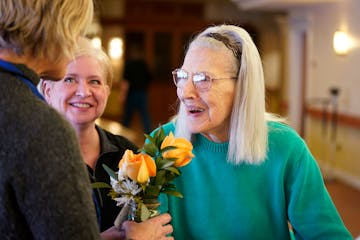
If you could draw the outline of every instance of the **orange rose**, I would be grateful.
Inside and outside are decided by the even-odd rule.
[[[187,165],[191,160],[194,156],[192,152],[193,147],[191,143],[192,142],[190,142],[184,138],[175,138],[172,133],[171,131],[168,137],[167,135],[161,145],[161,149],[164,149],[165,147],[172,146],[176,147],[175,149],[171,149],[164,152],[162,154],[164,158],[175,158],[178,160],[175,160],[174,165],[176,167],[181,167]]]
[[[120,172],[123,167],[125,168],[126,175],[131,179],[140,183],[146,183],[149,179],[151,177],[156,176],[156,167],[155,163],[151,157],[149,155],[140,153],[141,154],[135,154],[130,150],[126,150],[122,158],[119,163],[119,170]]]

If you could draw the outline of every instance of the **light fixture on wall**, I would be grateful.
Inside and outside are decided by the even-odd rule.
[[[336,54],[340,55],[344,55],[348,54],[350,48],[351,42],[350,44],[350,39],[347,33],[343,31],[337,31],[334,33],[333,40],[333,47]]]
[[[121,58],[123,54],[123,41],[122,39],[118,37],[113,37],[115,38],[110,39],[109,44],[108,52],[111,59],[116,60]]]

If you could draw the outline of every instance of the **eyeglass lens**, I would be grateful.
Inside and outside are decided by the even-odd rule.
[[[202,72],[197,72],[199,73],[194,73],[192,76],[192,81],[195,87],[199,89],[208,89],[210,86],[211,78],[207,74]],[[184,70],[182,69],[178,69],[174,71],[173,72],[173,76],[174,82],[177,87],[181,87],[181,85],[185,83],[185,81],[189,78],[189,74]]]

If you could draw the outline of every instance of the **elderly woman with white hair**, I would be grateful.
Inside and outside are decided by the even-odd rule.
[[[345,227],[326,189],[318,166],[303,140],[280,118],[265,111],[265,93],[262,63],[257,49],[248,33],[240,27],[232,25],[211,26],[195,37],[188,47],[182,66],[172,72],[180,104],[177,118],[163,126],[166,134],[171,131],[192,141],[194,157],[191,163],[182,169],[182,176],[174,181],[178,190],[184,195],[183,199],[170,197],[162,199],[163,211],[167,211],[172,215],[175,239],[287,239],[293,237],[297,239],[351,239],[351,235]]]

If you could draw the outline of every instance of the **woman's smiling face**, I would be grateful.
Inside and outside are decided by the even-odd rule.
[[[191,133],[201,133],[212,141],[219,142],[227,141],[234,95],[234,91],[236,82],[236,72],[234,65],[235,58],[230,50],[225,47],[221,48],[212,48],[201,46],[191,46],[185,57],[184,62],[181,68],[189,73],[189,78],[177,88],[177,94],[182,106],[181,106],[185,113],[186,124]],[[193,74],[199,72],[204,72],[213,78],[221,78],[223,79],[213,80],[209,89],[204,91],[195,88],[191,80]]]
[[[85,124],[94,122],[97,118],[101,116],[106,106],[107,100],[110,93],[110,89],[106,81],[104,74],[98,61],[94,57],[88,56],[82,56],[68,64],[66,74],[64,78],[57,82],[51,82],[45,89],[45,95],[47,102],[62,114],[73,124]]]

